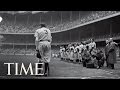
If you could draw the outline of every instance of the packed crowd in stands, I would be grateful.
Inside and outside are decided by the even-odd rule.
[[[13,49],[14,48],[9,48],[7,49],[5,48],[0,50],[0,54],[11,55],[35,55],[35,49],[27,49],[27,51],[24,47],[24,49],[17,48]]]
[[[55,27],[54,30],[63,30],[70,29],[78,25],[80,25],[91,21],[105,17],[110,15],[118,13],[120,11],[94,11],[96,12],[92,12],[87,15],[86,16],[74,21],[72,21],[68,23],[64,23],[60,25]]]
[[[33,30],[35,29],[33,28],[32,25],[28,27],[22,24],[15,24],[7,22],[2,22],[0,26],[0,32],[9,33],[31,33],[32,31]]]
[[[52,32],[57,31],[59,31],[69,29],[74,27],[78,25],[84,24],[84,23],[88,22],[101,18],[114,14],[120,12],[118,11],[96,11],[92,12],[92,10],[90,14],[89,12],[89,14],[79,18],[75,20],[70,19],[72,20],[70,21],[63,22],[60,24],[56,24],[55,26],[49,25],[48,26]],[[33,33],[35,32],[34,27],[36,23],[32,24],[28,24],[26,25],[25,23],[25,25],[21,23],[20,25],[20,23],[16,23],[8,21],[2,21],[2,23],[0,25],[0,32],[3,33]]]

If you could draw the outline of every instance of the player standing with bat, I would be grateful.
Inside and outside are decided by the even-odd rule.
[[[40,24],[40,28],[36,30],[35,35],[34,35],[36,39],[35,40],[36,49],[37,53],[37,57],[39,58],[39,62],[44,62],[45,64],[45,76],[47,73],[47,69],[49,69],[49,64],[51,57],[51,43],[52,39],[51,32],[48,28],[47,29],[45,24]]]

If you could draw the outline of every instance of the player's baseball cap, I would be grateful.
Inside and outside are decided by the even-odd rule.
[[[108,41],[110,40],[106,40],[106,43],[110,42]]]
[[[109,42],[112,42],[113,40],[113,38],[109,38]]]

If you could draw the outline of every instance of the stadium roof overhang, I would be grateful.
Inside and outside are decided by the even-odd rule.
[[[50,11],[0,11],[0,13],[4,13],[13,14],[25,14],[29,13],[33,14],[40,13],[46,13]]]

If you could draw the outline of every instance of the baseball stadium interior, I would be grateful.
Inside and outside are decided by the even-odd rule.
[[[84,41],[90,38],[94,38],[97,43],[97,46],[103,47],[101,46],[104,45],[106,37],[107,38],[112,37],[116,40],[119,41],[119,33],[120,35],[119,28],[120,28],[119,23],[120,25],[119,19],[120,21],[119,11],[53,11],[47,12],[41,13],[43,12],[36,13],[34,14],[29,12],[27,13],[15,13],[4,12],[6,11],[2,12],[1,11],[0,15],[3,19],[3,20],[0,24],[0,33],[4,38],[4,39],[1,44],[2,44],[1,53],[11,53],[9,54],[21,53],[26,54],[31,52],[32,54],[35,50],[34,41],[34,35],[33,35],[35,31],[34,26],[39,24],[40,23],[46,23],[47,25],[50,29],[52,33],[53,40],[52,41],[53,52],[59,51],[59,45],[66,45],[70,43],[81,42],[79,41]],[[91,22],[94,21],[96,22]]]
[[[55,11],[37,12],[33,13],[29,11],[0,11],[0,15],[3,19],[1,23],[0,24],[0,38],[2,38],[2,40],[0,42],[0,54],[9,55],[35,55],[36,50],[35,49],[35,39],[34,35],[36,26],[37,26],[41,23],[45,23],[50,30],[51,30],[52,36],[52,44],[51,42],[52,47],[52,56],[55,57],[54,54],[57,57],[59,57],[60,46],[66,46],[70,44],[71,43],[79,43],[83,41],[86,41],[93,38],[96,43],[97,48],[101,48],[104,51],[103,47],[106,45],[106,39],[111,38],[120,46],[119,44],[120,40],[120,11]],[[118,47],[117,52],[117,58],[119,58],[119,53],[120,51]]]

